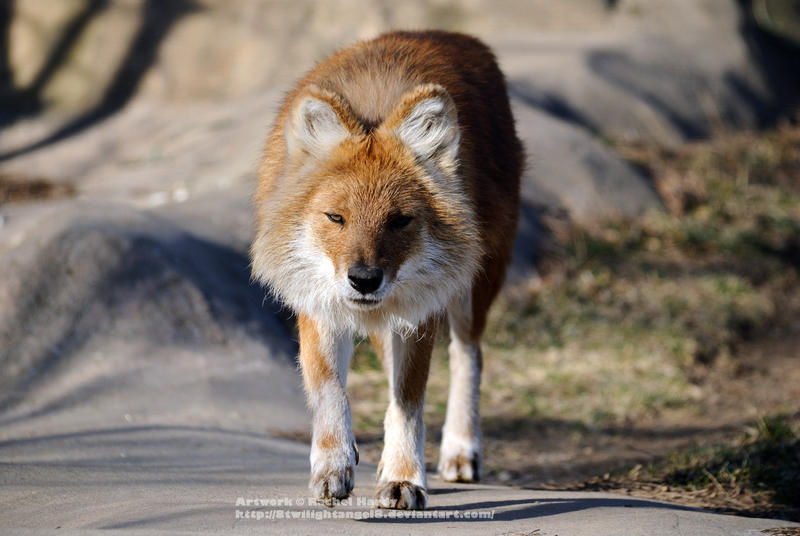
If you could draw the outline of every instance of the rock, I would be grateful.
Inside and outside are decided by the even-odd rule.
[[[276,429],[303,430],[306,422],[304,402],[294,362],[295,346],[276,305],[263,299],[264,292],[249,283],[248,259],[238,252],[185,231],[164,219],[120,205],[103,205],[71,202],[42,211],[25,221],[14,220],[0,247],[0,365],[4,371],[0,386],[0,423],[6,426],[16,423],[27,429],[43,419],[51,429],[74,427],[85,421],[100,425],[120,422],[125,414],[139,424],[194,422],[220,426],[237,422],[246,429]],[[57,417],[77,405],[69,420]]]
[[[636,216],[648,209],[659,206],[660,202],[657,194],[649,185],[647,178],[588,132],[570,123],[536,109],[515,102],[513,111],[517,124],[518,133],[526,148],[527,164],[522,187],[522,201],[531,206],[544,206],[557,210],[565,210],[573,221],[584,224],[620,216]]]
[[[519,227],[508,277],[510,283],[521,281],[535,273],[535,267],[541,255],[543,241],[547,240],[548,232],[542,221],[542,215],[554,216],[583,225],[618,217],[635,217],[647,210],[661,207],[660,199],[644,174],[627,163],[583,128],[525,104],[515,99],[512,104],[519,137],[525,146],[527,163],[522,182],[522,203]]]
[[[686,140],[706,138],[716,130],[760,127],[774,120],[781,111],[789,113],[798,102],[797,86],[800,81],[796,51],[776,45],[757,28],[748,10],[733,2],[717,0],[662,2],[631,0],[618,3],[614,17],[601,28],[585,32],[541,33],[533,35],[506,34],[493,41],[516,96],[558,117],[582,126],[597,135],[633,141],[641,140],[674,146]]]
[[[475,33],[494,47],[518,93],[549,112],[569,111],[569,119],[590,124],[596,133],[670,143],[705,137],[718,127],[758,127],[797,103],[797,52],[764,36],[758,24],[776,27],[775,21],[754,17],[747,5],[725,0],[678,0],[666,3],[655,0],[590,0],[510,2],[443,0],[434,4],[423,0],[362,2],[345,0],[333,4],[304,0],[276,2],[189,0],[64,1],[55,8],[40,2],[16,2],[9,24],[9,63],[14,87],[26,99],[33,99],[33,112],[46,107],[82,112],[96,107],[117,108],[135,96],[171,103],[249,96],[268,88],[288,84],[337,47],[396,28],[437,28]]]

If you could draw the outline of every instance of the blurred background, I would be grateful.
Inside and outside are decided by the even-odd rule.
[[[280,1],[252,0],[0,0],[0,449],[17,438],[140,426],[197,426],[307,440],[308,422],[294,360],[293,320],[249,281],[250,199],[262,143],[283,95],[303,73],[338,47],[393,29],[439,28],[475,34],[492,47],[507,78],[519,135],[527,150],[520,228],[508,281],[487,329],[482,403],[487,481],[563,489],[604,489],[751,514],[800,519],[800,132],[800,0],[536,0]],[[387,383],[376,356],[364,341],[358,346],[348,387],[363,460],[379,459]],[[435,467],[447,392],[447,359],[444,339],[436,348],[426,407],[430,462]]]

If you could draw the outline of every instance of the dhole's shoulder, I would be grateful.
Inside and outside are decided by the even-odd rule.
[[[350,76],[365,70],[377,75],[382,72],[389,77],[403,77],[411,83],[463,84],[469,78],[474,80],[482,76],[503,78],[490,47],[474,37],[459,33],[432,30],[428,31],[399,31],[387,33],[371,40],[361,41],[339,51],[315,67],[299,84],[327,82],[335,78],[341,84],[346,84],[349,80],[359,78]]]
[[[433,60],[443,56],[450,57],[461,57],[468,61],[477,59],[482,60],[493,59],[494,57],[488,46],[478,39],[472,36],[460,33],[435,30],[427,31],[397,31],[384,34],[370,41],[363,41],[356,44],[356,48],[375,48],[383,50],[396,59],[396,51],[402,50],[419,55],[416,60],[423,62],[428,59]]]

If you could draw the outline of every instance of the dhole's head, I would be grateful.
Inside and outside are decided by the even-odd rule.
[[[480,248],[475,230],[474,210],[458,172],[459,130],[455,105],[443,87],[423,84],[403,95],[381,124],[368,127],[356,119],[350,104],[337,95],[314,86],[305,88],[290,102],[283,127],[283,171],[275,178],[276,185],[259,201],[259,232],[253,247],[254,269],[287,303],[308,314],[338,315],[350,320],[377,313],[383,318],[393,316],[410,323],[421,321],[434,310],[443,307],[454,292],[470,287]]]

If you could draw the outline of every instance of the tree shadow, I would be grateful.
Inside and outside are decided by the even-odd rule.
[[[52,49],[50,54],[31,83],[19,92],[13,89],[13,76],[8,53],[10,49],[10,28],[13,17],[13,0],[2,3],[0,10],[0,22],[4,54],[0,60],[0,71],[5,71],[0,79],[0,87],[7,88],[9,93],[0,101],[3,105],[0,114],[0,126],[12,123],[22,117],[32,115],[41,111],[44,106],[42,95],[43,90],[69,55],[89,22],[109,6],[109,0],[89,0],[81,11],[76,14],[65,26]]]
[[[800,47],[794,42],[775,33],[767,31],[759,24],[753,13],[753,0],[737,0],[740,12],[740,32],[749,52],[761,74],[775,102],[773,106],[765,107],[759,117],[761,127],[771,125],[786,110],[796,109],[800,103]],[[745,91],[749,89],[746,83],[736,77],[728,76],[727,83],[742,92],[744,97],[754,98]]]
[[[509,94],[533,108],[539,109],[546,113],[566,122],[578,125],[594,135],[600,135],[600,130],[589,117],[563,97],[553,92],[539,89],[526,80],[514,80],[509,86]]]
[[[5,123],[4,119],[6,114],[8,114],[10,109],[7,105],[8,101],[13,93],[13,78],[10,63],[9,51],[10,49],[10,30],[12,14],[12,0],[0,2],[0,106],[0,126]]]
[[[512,259],[507,269],[506,280],[507,285],[514,285],[526,281],[535,273],[547,249],[547,245],[552,240],[551,231],[542,221],[542,215],[543,209],[522,199],[520,209],[518,227],[512,251]]]
[[[571,513],[589,509],[606,508],[619,508],[664,509],[676,511],[696,512],[700,509],[675,504],[624,497],[617,498],[605,497],[543,497],[536,495],[529,498],[492,501],[485,501],[454,505],[429,507],[429,511],[461,511],[469,514],[475,511],[494,511],[491,519],[494,522],[534,519]],[[392,518],[387,516],[382,518],[371,518],[358,520],[367,524],[380,523],[451,523],[457,522],[458,518],[450,517],[404,517]],[[516,508],[500,511],[494,510],[506,507]],[[474,521],[465,516],[464,521]]]
[[[29,145],[0,154],[0,162],[31,152],[76,134],[105,119],[123,107],[136,92],[149,67],[155,62],[160,45],[178,20],[199,8],[193,0],[146,0],[141,6],[141,22],[126,54],[99,102],[94,108],[79,116],[46,137]],[[42,111],[41,93],[54,74],[73,50],[80,36],[90,21],[108,7],[108,0],[90,0],[86,6],[65,28],[45,63],[30,86],[19,92],[12,92],[5,100],[3,108],[10,111],[0,115],[0,126],[9,124],[25,116]],[[5,11],[0,11],[0,28],[8,51],[8,29],[11,18],[11,5],[3,3]],[[8,57],[4,57],[0,62],[0,78],[4,65],[9,84],[11,76]]]
[[[591,52],[588,56],[588,64],[591,70],[608,83],[649,106],[676,128],[684,138],[691,140],[707,138],[711,132],[711,121],[696,119],[705,115],[697,96],[710,93],[710,89],[702,76],[695,72],[684,72],[681,77],[675,77],[675,71],[662,61],[643,61],[635,58],[627,52],[612,50],[599,50]]]

